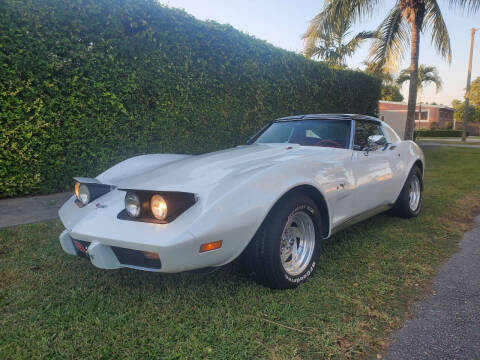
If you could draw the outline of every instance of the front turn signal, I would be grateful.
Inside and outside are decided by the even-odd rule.
[[[145,258],[152,260],[159,260],[159,254],[155,252],[144,251],[143,253]]]
[[[205,252],[218,249],[221,248],[223,241],[221,240],[219,241],[218,241],[207,243],[202,244],[200,248],[200,252]]]

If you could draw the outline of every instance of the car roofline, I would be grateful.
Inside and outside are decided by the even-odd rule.
[[[348,121],[355,120],[362,120],[373,121],[381,124],[381,120],[372,116],[356,114],[307,114],[305,115],[297,115],[285,117],[278,118],[273,121],[276,122],[292,121],[309,120],[350,120]]]

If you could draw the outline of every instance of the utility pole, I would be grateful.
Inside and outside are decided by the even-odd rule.
[[[480,29],[471,28],[471,39],[468,68],[467,81],[467,82],[465,98],[464,115],[463,124],[462,143],[466,141],[467,133],[467,127],[469,108],[469,102],[470,90],[471,80],[472,62],[474,42],[475,32]]]

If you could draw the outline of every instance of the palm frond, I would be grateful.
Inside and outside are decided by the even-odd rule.
[[[395,71],[398,67],[402,60],[404,51],[409,45],[409,39],[410,31],[407,23],[403,17],[401,10],[397,2],[387,16],[379,26],[377,30],[377,37],[370,50],[369,61],[373,62],[378,67],[385,68],[386,71]]]
[[[423,88],[426,85],[428,85],[432,83],[436,86],[436,90],[437,92],[441,89],[443,84],[438,72],[438,71],[435,67],[431,66],[420,65],[418,74],[419,78],[419,87]]]
[[[440,9],[436,0],[425,0],[426,11],[425,20],[424,18],[423,28],[431,28],[432,36],[431,40],[432,44],[440,55],[445,58],[446,58],[449,63],[451,62],[451,50],[449,34],[444,20]]]
[[[436,89],[437,92],[442,89],[443,82],[442,81],[442,80],[437,77],[430,75],[432,74],[426,74],[422,82],[423,87],[424,86],[432,83],[435,85]]]
[[[478,0],[449,0],[449,3],[451,7],[457,7],[462,9],[466,9],[469,13],[474,13],[480,10],[480,1]]]
[[[334,32],[335,28],[341,23],[348,24],[348,28],[355,20],[360,20],[372,14],[378,4],[385,0],[325,0],[325,2],[323,10],[313,18],[310,22],[306,32],[302,37],[306,42],[306,44],[313,41],[313,38],[319,34],[328,34]]]
[[[443,84],[437,69],[433,66],[420,65],[418,69],[418,79],[417,86],[419,90],[422,90],[425,86],[433,83],[436,87],[437,93],[441,89]],[[401,71],[395,82],[399,85],[402,86],[405,82],[410,81],[410,69],[406,68]]]
[[[410,80],[410,69],[406,68],[408,69],[403,69],[398,76],[395,81],[396,83],[397,84],[401,86],[406,82]]]
[[[378,36],[376,31],[363,31],[361,32],[360,32],[354,37],[346,44],[344,45],[345,53],[349,55],[353,54],[357,49],[362,42],[368,39],[374,39]]]

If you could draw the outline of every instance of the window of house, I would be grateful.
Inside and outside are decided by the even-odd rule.
[[[420,117],[420,112],[418,111],[415,112],[415,120],[427,121],[428,119],[428,112],[426,109],[425,111],[421,111],[421,115]]]

